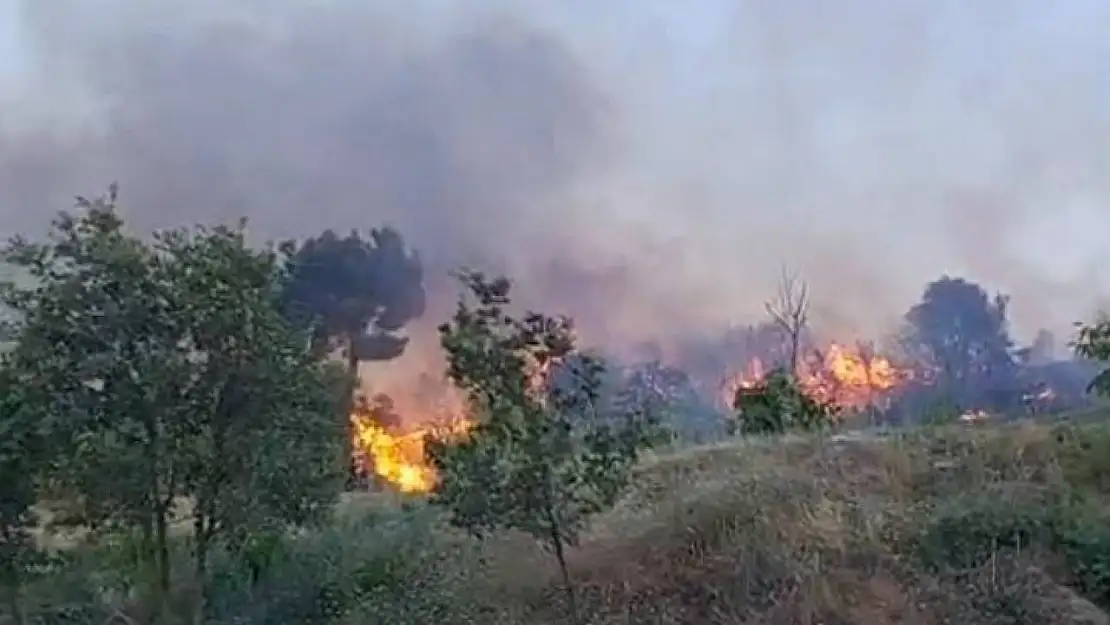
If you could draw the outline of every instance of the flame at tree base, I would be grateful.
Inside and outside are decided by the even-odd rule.
[[[395,487],[402,492],[411,493],[420,493],[429,491],[434,485],[435,476],[434,471],[423,463],[423,430],[400,435],[389,434],[384,427],[363,421],[354,414],[351,419],[354,429],[354,444],[355,458],[359,471],[365,475],[372,473]]]
[[[359,470],[366,476],[374,476],[401,492],[416,494],[429,492],[435,487],[437,476],[434,468],[428,464],[425,454],[425,441],[428,436],[443,438],[465,434],[473,424],[465,420],[458,419],[448,425],[436,427],[429,427],[398,433],[370,420],[361,414],[355,413],[350,416],[354,434],[354,455]]]

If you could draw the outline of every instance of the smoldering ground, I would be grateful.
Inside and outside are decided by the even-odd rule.
[[[836,334],[881,333],[941,272],[960,273],[1014,295],[1013,318],[1025,334],[1040,326],[1060,328],[1089,313],[1105,293],[1110,255],[1098,235],[1107,227],[1109,88],[1100,64],[1110,53],[1110,5],[1093,0],[1053,3],[1019,0],[995,6],[955,2],[850,0],[838,3],[704,0],[690,4],[657,1],[484,3],[255,0],[180,3],[1,0],[18,9],[18,46],[0,97],[0,201],[6,231],[35,232],[76,193],[91,194],[118,179],[128,217],[143,228],[248,217],[264,239],[391,223],[399,227],[428,262],[433,319],[455,296],[441,276],[458,263],[499,268],[518,278],[530,302],[574,314],[596,341],[627,344],[719,329],[758,317],[784,263],[811,281],[820,319]]]

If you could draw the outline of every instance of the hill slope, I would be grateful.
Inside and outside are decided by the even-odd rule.
[[[1110,605],[1110,515],[1104,502],[1110,487],[1110,429],[1099,425],[1026,425],[1001,428],[937,430],[888,439],[743,441],[658,454],[639,467],[635,490],[612,512],[599,518],[571,559],[583,624],[886,624],[890,623],[1049,624],[1110,622],[1098,606]],[[267,551],[264,570],[245,583],[242,554],[213,562],[223,584],[214,592],[212,610],[218,623],[444,623],[540,624],[569,623],[559,579],[550,558],[523,536],[503,536],[481,544],[446,527],[440,512],[413,498],[362,494],[346,501],[331,528],[288,539]],[[107,571],[118,570],[118,551],[102,547],[83,556],[86,568],[73,576],[73,589],[97,579],[102,611],[128,610],[126,597],[105,594]],[[54,601],[65,580],[53,579],[40,599]]]

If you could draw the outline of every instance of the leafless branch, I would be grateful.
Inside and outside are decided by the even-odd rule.
[[[765,303],[765,307],[775,324],[783,330],[788,342],[790,372],[797,377],[803,333],[809,322],[809,307],[808,284],[784,267],[781,274],[779,288],[774,299]]]

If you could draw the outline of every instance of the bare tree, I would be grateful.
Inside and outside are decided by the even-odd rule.
[[[765,303],[765,307],[775,324],[785,333],[788,342],[790,371],[797,379],[803,335],[809,321],[809,307],[808,284],[784,267],[781,274],[779,288],[774,299]]]

